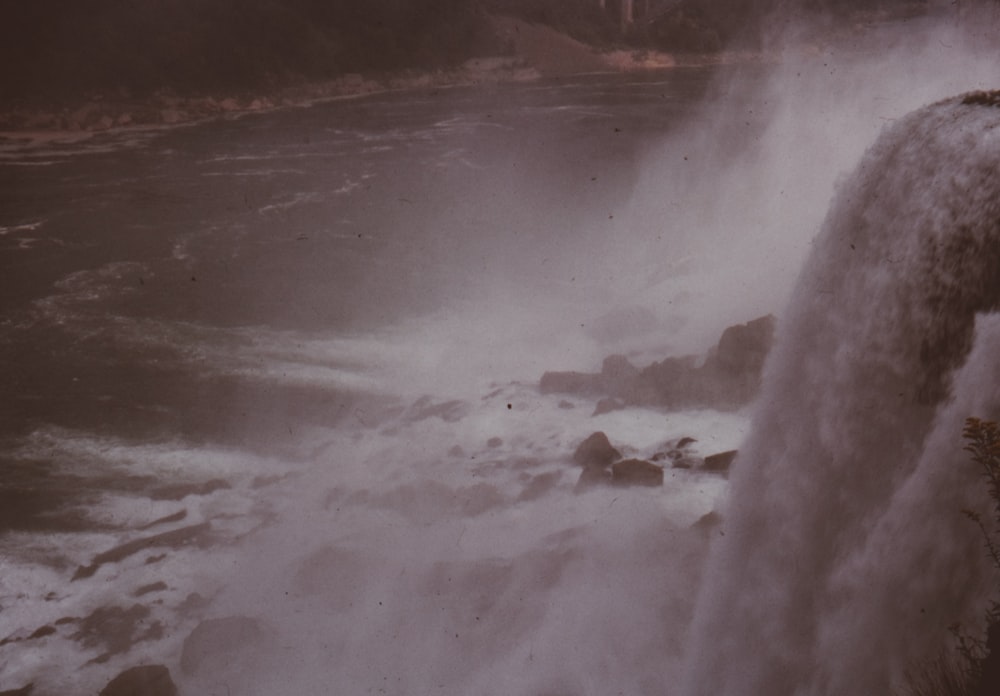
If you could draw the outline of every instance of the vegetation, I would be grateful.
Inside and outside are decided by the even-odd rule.
[[[741,39],[751,47],[772,11],[784,16],[789,11],[828,13],[835,7],[846,13],[871,4],[869,0],[636,0],[637,22],[627,27],[620,22],[620,0],[606,0],[603,10],[597,0],[86,0],[0,0],[0,105],[10,106],[19,102],[73,100],[95,93],[141,98],[165,88],[187,96],[225,90],[252,90],[332,78],[351,73],[383,73],[409,69],[425,70],[451,67],[473,57],[502,54],[505,48],[493,31],[490,14],[504,15],[550,26],[596,48],[626,47],[680,53],[712,53]],[[878,0],[877,5],[922,4],[928,0]]]
[[[366,0],[362,2],[319,0],[30,0],[0,0],[0,100],[80,94],[90,91],[115,90],[139,96],[166,87],[186,92],[210,90],[219,87],[244,88],[303,79],[320,79],[353,72],[444,67],[497,49],[487,18],[478,3],[467,0]]]
[[[957,655],[942,658],[912,677],[908,692],[909,696],[995,696],[1000,693],[1000,600],[993,598],[986,613],[987,635],[985,639],[962,633],[957,626],[952,628],[957,644]],[[1000,527],[1000,423],[968,417],[963,433],[967,443],[964,449],[970,453],[973,462],[979,465],[993,503],[993,521],[987,522],[975,511],[965,510],[964,514],[979,527],[985,547],[995,569],[1000,572],[1000,548],[997,544],[996,534]]]
[[[489,15],[505,15],[552,27],[590,45],[605,48],[619,46],[698,52],[718,50],[737,28],[747,26],[747,15],[773,0],[636,0],[645,11],[630,28],[623,27],[618,10],[621,0],[606,0],[605,9],[595,0],[86,0],[0,0],[0,102],[29,99],[73,98],[96,92],[142,97],[164,87],[188,94],[224,89],[251,89],[304,80],[320,80],[347,74],[450,67],[476,56],[500,54],[504,48],[493,31]]]

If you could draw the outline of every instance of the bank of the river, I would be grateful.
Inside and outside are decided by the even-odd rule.
[[[742,60],[747,57],[726,54],[678,56],[652,51],[619,50],[601,51],[547,27],[508,18],[494,18],[494,28],[507,50],[507,55],[471,59],[454,68],[434,71],[407,71],[383,74],[347,74],[332,80],[283,85],[252,91],[219,92],[212,94],[182,94],[166,88],[140,100],[120,93],[98,93],[75,99],[10,105],[0,109],[0,140],[31,142],[82,139],[94,134],[116,129],[182,124],[282,108],[305,106],[321,101],[353,97],[392,90],[433,89],[494,83],[521,82],[586,73],[646,71],[667,69],[681,65],[694,65]]]

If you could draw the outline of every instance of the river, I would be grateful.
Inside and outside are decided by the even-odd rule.
[[[3,571],[0,689],[35,683],[37,693],[92,693],[122,669],[150,662],[165,663],[185,693],[271,693],[328,679],[339,694],[392,685],[394,692],[480,693],[501,670],[513,689],[559,688],[568,678],[552,650],[575,622],[565,612],[601,584],[635,583],[634,543],[675,558],[700,553],[701,537],[687,532],[674,548],[663,545],[709,509],[724,480],[679,473],[669,490],[631,492],[617,513],[609,490],[574,496],[573,447],[591,431],[602,430],[633,454],[691,434],[705,440],[706,453],[736,446],[745,417],[715,412],[674,414],[634,408],[593,418],[588,400],[538,394],[537,380],[546,369],[593,369],[611,352],[663,357],[683,348],[702,352],[728,317],[690,318],[682,304],[698,292],[663,289],[692,271],[691,233],[634,213],[644,165],[673,130],[696,114],[713,71],[683,69],[637,76],[585,76],[562,81],[378,94],[168,129],[120,131],[69,142],[7,143],[0,152],[0,351],[2,355]],[[251,622],[244,652],[217,654],[185,639],[210,620]],[[623,608],[642,622],[647,610],[616,589],[617,598],[583,624],[603,623]],[[661,647],[649,643],[635,678],[660,684]],[[686,602],[672,595],[674,621],[658,630],[676,655]],[[636,590],[651,603],[661,592],[652,574]],[[276,668],[271,658],[291,650],[307,663]],[[295,601],[282,607],[256,592],[268,587]],[[661,311],[662,293],[677,296],[678,308]],[[580,650],[595,659],[604,639]],[[629,561],[610,571],[602,566],[617,556]],[[545,667],[517,674],[538,658]],[[324,622],[288,618],[303,612]]]

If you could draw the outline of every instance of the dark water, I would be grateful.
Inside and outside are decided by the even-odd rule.
[[[646,142],[668,130],[706,88],[706,71],[688,70],[636,79],[583,78],[573,82],[385,94],[156,133],[98,136],[79,146],[7,153],[0,166],[2,338],[3,378],[2,428],[9,435],[21,435],[44,423],[145,435],[165,429],[211,437],[224,420],[214,413],[239,400],[239,380],[205,381],[183,338],[159,342],[154,333],[165,321],[196,331],[252,326],[294,331],[363,332],[441,306],[454,296],[477,292],[485,275],[535,274],[531,260],[586,241],[577,231],[593,217],[621,206],[635,177],[637,155]]]
[[[707,510],[725,482],[674,472],[670,488],[635,491],[619,505],[609,489],[577,495],[569,453],[596,426],[641,457],[684,435],[702,439],[705,453],[735,447],[745,420],[737,413],[664,414],[638,408],[592,419],[593,403],[537,392],[541,371],[601,358],[619,335],[648,339],[658,305],[673,313],[658,284],[684,263],[690,230],[657,213],[640,220],[635,196],[660,143],[696,111],[712,75],[705,69],[377,95],[173,129],[96,136],[82,142],[0,149],[0,569],[0,691],[35,683],[37,694],[96,693],[116,674],[138,664],[166,664],[183,693],[394,692],[488,693],[502,682],[506,693],[569,693],[586,683],[627,683],[634,694],[662,692],[664,645],[676,665],[696,561],[679,564],[671,582],[638,566],[701,557],[703,534],[684,529]],[[581,664],[605,659],[609,625],[630,657],[595,675]],[[683,202],[683,185],[665,193],[657,180],[644,201],[674,212]],[[578,615],[579,598],[619,586],[587,615]],[[227,627],[251,626],[250,636],[197,637]],[[568,632],[592,636],[569,650]]]
[[[544,294],[571,284],[581,297],[602,280],[587,273],[601,247],[628,242],[613,221],[634,187],[643,150],[690,112],[708,85],[708,70],[692,69],[639,77],[596,76],[558,82],[384,94],[168,130],[100,135],[76,144],[4,149],[0,169],[0,360],[6,367],[0,376],[0,440],[17,449],[22,436],[53,427],[142,441],[168,438],[270,447],[303,422],[335,423],[360,397],[348,389],[318,388],[307,381],[256,380],[268,357],[246,354],[265,332],[291,344],[313,337],[366,335],[461,300],[484,296],[500,282]],[[4,522],[15,525],[30,511],[10,504]],[[23,452],[3,465],[8,472],[24,467]],[[59,481],[41,481],[40,488],[61,489]]]

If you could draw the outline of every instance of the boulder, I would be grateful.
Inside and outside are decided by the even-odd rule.
[[[702,468],[707,471],[718,472],[727,472],[738,453],[737,449],[711,455],[705,458]]]
[[[603,469],[622,457],[621,453],[612,446],[605,433],[598,430],[586,438],[575,450],[572,458],[574,462],[586,468],[592,468]]]
[[[591,467],[587,467],[582,471],[573,492],[578,493],[597,486],[611,483],[611,472],[605,468]]]
[[[603,383],[603,387],[606,392],[612,394],[624,394],[631,389],[633,380],[639,375],[640,370],[629,361],[624,355],[612,355],[604,358],[600,375]]]
[[[555,393],[562,393],[584,395],[602,393],[602,381],[600,375],[573,371],[551,371],[544,373],[540,381],[540,390],[542,394]]]
[[[167,668],[162,665],[145,665],[128,669],[118,675],[101,690],[99,696],[177,696],[177,690]]]
[[[710,361],[716,368],[731,374],[759,375],[767,355],[773,343],[776,320],[774,316],[768,315],[741,325],[729,326],[722,334]]]
[[[710,533],[716,529],[721,527],[722,522],[722,518],[720,514],[713,510],[705,514],[696,521],[691,527],[696,530],[705,534]]]
[[[664,471],[662,467],[645,460],[635,459],[628,459],[614,463],[611,468],[611,482],[617,486],[662,486],[664,479]]]
[[[592,414],[592,416],[596,416],[625,408],[625,404],[617,398],[609,397],[605,397],[598,401]]]

